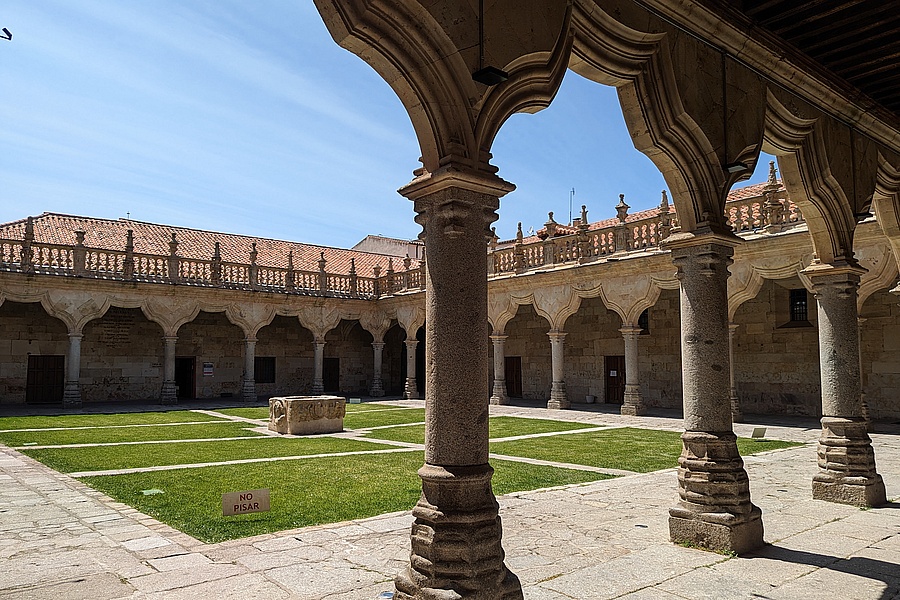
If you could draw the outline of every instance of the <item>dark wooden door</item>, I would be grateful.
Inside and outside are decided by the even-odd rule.
[[[520,356],[505,356],[505,377],[507,392],[507,396],[515,398],[521,398],[523,394],[522,389],[522,365]]]
[[[195,397],[196,372],[196,361],[195,357],[175,357],[175,382],[177,389],[177,397],[180,399],[191,399]]]
[[[605,363],[606,393],[606,402],[612,404],[623,404],[624,400],[625,382],[625,356],[605,356]]]
[[[54,403],[61,403],[63,398],[65,375],[65,356],[53,355],[28,355],[26,386],[26,394],[25,401],[29,404]]]
[[[327,357],[323,359],[323,390],[327,393],[339,393],[340,389],[340,359],[336,357]]]

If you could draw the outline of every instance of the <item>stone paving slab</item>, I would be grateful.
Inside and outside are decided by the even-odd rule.
[[[746,458],[753,500],[762,508],[768,546],[740,559],[669,544],[666,513],[677,497],[674,469],[566,487],[513,494],[499,498],[508,563],[523,583],[527,600],[626,598],[630,600],[689,600],[711,598],[829,599],[890,600],[900,596],[900,503],[867,511],[810,499],[810,480],[816,471],[814,443],[820,433],[813,420],[767,421],[767,437],[804,442],[804,446]],[[360,521],[305,528],[207,545],[109,498],[10,449],[0,446],[0,558],[0,600],[40,598],[144,599],[231,598],[371,600],[392,587],[392,579],[407,563],[409,552],[410,513],[394,513]],[[681,430],[681,420],[674,415],[623,417],[604,411],[551,411],[530,407],[491,407],[492,414],[564,419],[594,425],[629,426]],[[872,435],[876,458],[890,498],[900,497],[900,431]],[[739,435],[749,436],[753,422],[735,426]],[[407,401],[405,406],[421,406],[421,402]]]

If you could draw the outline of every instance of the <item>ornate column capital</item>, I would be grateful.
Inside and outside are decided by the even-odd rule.
[[[625,337],[632,337],[640,335],[643,330],[643,328],[636,326],[624,326],[619,329],[619,332]]]

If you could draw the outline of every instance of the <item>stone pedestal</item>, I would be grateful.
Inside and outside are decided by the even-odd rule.
[[[406,399],[418,399],[420,396],[417,388],[416,361],[416,349],[419,341],[415,339],[408,339],[405,341],[407,360],[407,376],[404,383],[404,392],[403,397]]]
[[[373,377],[368,394],[372,397],[383,397],[385,394],[382,381],[382,360],[384,344],[383,342],[376,342],[372,344],[373,348],[374,362]]]
[[[65,380],[63,398],[63,407],[68,408],[77,408],[82,406],[82,401],[80,383],[81,345],[82,337],[82,333],[69,333],[69,351],[67,357]]]
[[[867,431],[861,395],[861,388],[857,302],[857,291],[862,269],[853,265],[827,265],[815,263],[803,271],[811,278],[818,308],[819,350],[822,387],[822,431],[818,446],[818,464],[820,471],[814,477],[812,484],[812,498],[861,506],[877,506],[886,502],[884,483],[876,470],[875,457]]]
[[[751,503],[748,477],[739,454],[731,422],[729,341],[727,287],[728,269],[736,240],[724,234],[686,234],[671,236],[667,245],[671,249],[680,284],[683,389],[685,429],[678,471],[679,501],[669,512],[670,536],[673,542],[693,544],[719,551],[745,552],[763,545],[763,527],[760,509]]]
[[[553,330],[548,333],[551,344],[551,360],[552,380],[550,396],[547,406],[548,409],[569,409],[571,405],[567,395],[566,386],[564,379],[564,344],[566,333],[558,330]]]
[[[274,397],[269,399],[270,415],[268,429],[281,434],[303,435],[341,432],[343,428],[346,399],[342,397],[330,396],[297,396],[293,397]]]
[[[246,338],[244,352],[244,374],[242,384],[241,395],[243,402],[256,402],[257,398],[255,384],[255,354],[256,338]]]
[[[642,327],[623,327],[620,331],[623,336],[625,348],[625,377],[626,381],[623,404],[619,414],[633,416],[645,414],[646,410],[643,403],[640,388],[638,342]]]
[[[174,405],[178,403],[177,393],[177,389],[175,381],[175,360],[177,336],[164,336],[164,359],[163,363],[164,379],[160,394],[160,402],[164,405]]]
[[[509,403],[505,378],[505,340],[509,337],[501,334],[494,334],[490,336],[493,349],[493,363],[494,373],[492,391],[489,401],[491,405],[505,405]]]

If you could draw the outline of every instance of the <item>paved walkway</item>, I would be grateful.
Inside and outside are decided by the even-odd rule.
[[[538,600],[626,598],[632,600],[726,599],[730,598],[900,600],[900,503],[868,511],[809,499],[810,481],[816,470],[815,449],[818,427],[814,420],[773,419],[767,423],[736,424],[737,434],[747,436],[754,425],[766,425],[768,438],[809,442],[803,446],[746,458],[753,499],[763,510],[768,546],[755,554],[737,559],[674,545],[667,541],[667,508],[675,502],[676,472],[670,470],[554,489],[513,494],[500,498],[508,565],[522,579],[526,598]],[[0,445],[0,599],[230,598],[373,599],[392,589],[391,578],[407,563],[409,548],[409,513],[396,513],[358,521],[300,529],[215,544],[203,544],[34,461]],[[622,417],[598,407],[580,411],[552,411],[530,407],[496,407],[495,414],[558,418],[594,425],[630,425],[679,430],[682,422],[673,416]],[[877,460],[891,499],[900,497],[900,430],[873,434]]]

